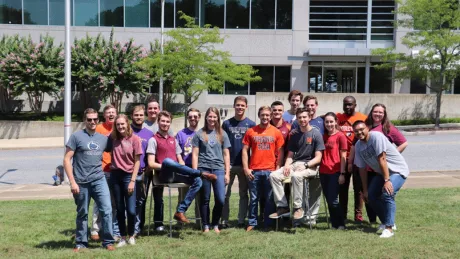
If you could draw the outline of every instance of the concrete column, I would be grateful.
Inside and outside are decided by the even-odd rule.
[[[367,22],[366,39],[366,44],[368,49],[370,49],[371,45],[371,37],[372,13],[372,0],[368,0],[367,18]]]
[[[370,57],[366,57],[365,75],[365,89],[364,93],[369,93],[370,85]]]
[[[302,92],[307,92],[308,90],[309,83],[308,76],[308,62],[300,62],[298,63],[296,62],[292,65],[291,70],[291,90],[299,90]]]

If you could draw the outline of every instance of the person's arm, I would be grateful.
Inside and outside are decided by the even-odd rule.
[[[284,166],[283,174],[286,176],[289,176],[290,174],[291,164],[292,166],[293,161],[293,157],[294,153],[292,151],[288,151],[288,153]]]
[[[128,186],[128,194],[129,196],[133,194],[135,186],[137,176],[140,166],[140,154],[136,154],[138,155],[135,155],[135,160],[134,167],[130,182]]]
[[[65,172],[66,172],[68,178],[71,186],[71,192],[74,194],[79,194],[79,187],[74,178],[73,174],[73,170],[71,162],[72,157],[73,159],[74,152],[75,151],[68,147],[66,147],[66,150],[63,163]]]
[[[345,181],[345,177],[346,169],[347,151],[345,150],[340,150],[340,169],[339,184],[343,184]]]
[[[177,154],[176,156],[179,164],[184,165],[185,165],[185,162],[184,162],[182,157],[181,154]]]
[[[392,184],[390,180],[390,176],[388,166],[386,159],[386,153],[384,152],[382,152],[378,157],[379,166],[380,168],[385,182],[383,187],[388,194],[393,194],[393,188]]]
[[[352,173],[353,163],[355,155],[355,146],[353,144],[350,146],[350,150],[349,155],[347,159],[348,159],[347,170],[348,173]]]
[[[402,153],[406,148],[408,146],[408,142],[407,141],[403,143],[397,147],[398,152]]]
[[[198,159],[199,151],[199,147],[193,147],[192,150],[192,167],[193,169],[197,169],[198,167]]]
[[[321,163],[322,155],[322,151],[315,151],[315,156],[312,160],[308,161],[308,168],[313,168],[317,166]]]
[[[368,182],[367,177],[368,175],[366,167],[362,168],[359,168],[359,173],[361,178],[362,186],[362,195],[363,200],[367,203],[368,199]]]
[[[251,169],[249,169],[248,158],[248,154],[249,146],[245,145],[243,145],[242,154],[242,163],[244,171],[244,172],[246,176],[249,180],[250,181],[252,181],[254,178],[253,174]]]
[[[223,151],[224,160],[225,170],[225,184],[228,185],[230,180],[230,153],[228,148],[224,148]]]
[[[157,157],[153,154],[148,154],[148,164],[149,168],[150,168],[154,170],[161,170],[161,164],[157,163],[155,157]]]

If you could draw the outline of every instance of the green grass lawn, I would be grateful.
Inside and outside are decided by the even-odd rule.
[[[73,243],[71,239],[75,225],[75,206],[72,200],[18,201],[0,202],[0,258],[69,258],[73,257],[90,258],[120,257],[131,258],[308,258],[448,258],[458,258],[460,254],[460,188],[445,188],[441,189],[405,189],[400,191],[397,198],[398,211],[396,220],[398,229],[393,239],[381,239],[374,233],[375,229],[367,225],[347,224],[348,231],[328,230],[323,218],[312,231],[304,227],[297,229],[295,233],[286,228],[279,232],[271,232],[256,231],[246,234],[243,229],[226,229],[219,235],[212,232],[205,234],[189,226],[176,233],[172,239],[162,235],[138,238],[136,246],[127,246],[110,253],[100,248],[100,243],[90,242],[90,248],[77,254],[72,252]],[[238,195],[232,195],[232,218],[236,219]],[[193,212],[193,207],[187,212],[190,216]],[[165,218],[169,211],[165,208]]]

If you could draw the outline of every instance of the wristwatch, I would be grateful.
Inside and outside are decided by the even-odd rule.
[[[305,168],[308,169],[309,167],[309,165],[307,161],[306,163],[304,163]]]
[[[346,172],[342,172],[339,174],[344,175],[346,174]]]
[[[385,179],[384,182],[387,183],[385,182],[390,182],[390,179]]]

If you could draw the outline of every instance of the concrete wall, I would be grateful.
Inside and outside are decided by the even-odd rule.
[[[353,94],[357,101],[357,111],[368,114],[372,106],[376,103],[383,103],[387,108],[388,117],[392,120],[400,119],[412,119],[419,118],[434,117],[435,113],[436,105],[435,95],[411,94]],[[318,98],[319,106],[317,112],[319,114],[324,114],[328,112],[341,112],[343,98],[350,94],[342,94],[338,93],[334,94],[323,93],[313,94]],[[460,102],[460,95],[442,95],[441,117],[455,118],[460,118],[460,111],[457,106]],[[255,107],[259,107],[263,105],[269,105],[276,100],[282,101],[285,106],[285,109],[289,109],[288,93],[257,93]],[[253,120],[257,118],[257,109],[253,109],[256,111],[248,116]],[[308,93],[303,94],[308,96]]]

